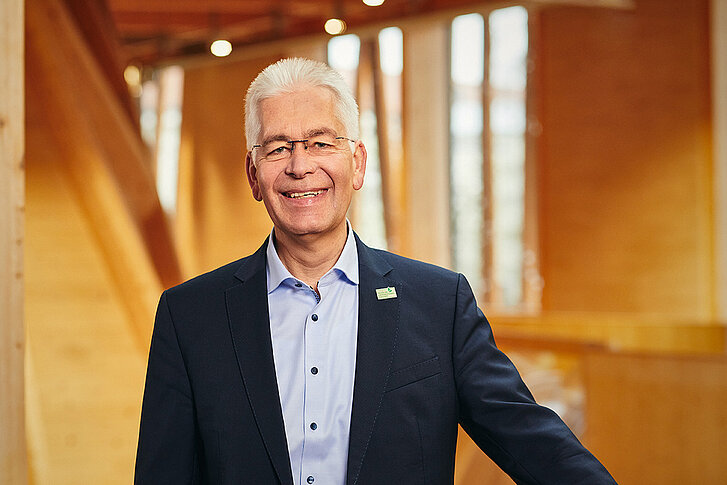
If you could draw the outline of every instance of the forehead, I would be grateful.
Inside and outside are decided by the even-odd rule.
[[[289,93],[280,94],[263,100],[260,104],[260,118],[263,138],[279,135],[283,135],[294,138],[299,137],[313,129],[329,129],[337,133],[342,133],[343,126],[337,118],[336,113],[335,97],[329,89],[322,87],[304,87]]]

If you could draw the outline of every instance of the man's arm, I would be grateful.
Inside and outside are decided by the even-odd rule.
[[[453,340],[453,357],[459,404],[459,419],[462,426],[479,447],[519,484],[586,484],[591,485],[616,483],[599,461],[585,449],[559,417],[552,411],[537,404],[512,363],[495,345],[490,326],[482,312],[477,307],[471,289],[461,274],[459,278]]]
[[[195,447],[195,422],[192,395],[185,364],[181,352],[165,292],[161,297],[157,310],[149,357],[141,417],[140,433],[136,459],[135,484],[157,485],[162,484],[198,484],[198,468]]]

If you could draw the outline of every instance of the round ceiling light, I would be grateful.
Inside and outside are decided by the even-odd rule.
[[[343,33],[346,29],[346,25],[344,21],[340,19],[335,18],[331,18],[326,21],[324,27],[326,32],[331,35],[337,35]]]
[[[215,40],[210,46],[210,50],[212,54],[218,57],[224,57],[229,55],[232,51],[232,44],[226,40],[221,39],[219,40]]]

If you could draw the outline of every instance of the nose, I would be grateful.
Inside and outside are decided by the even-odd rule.
[[[314,160],[307,152],[306,140],[290,140],[292,151],[286,167],[285,173],[295,178],[302,178],[307,174],[315,172],[316,166]]]

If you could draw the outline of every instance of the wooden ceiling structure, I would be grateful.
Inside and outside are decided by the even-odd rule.
[[[111,0],[106,0],[123,52],[128,60],[146,64],[163,62],[174,58],[198,55],[207,52],[212,41],[222,37],[232,42],[235,48],[315,34],[323,34],[325,20],[332,18],[344,19],[349,30],[449,10],[494,3],[490,0],[386,0],[382,5],[374,7],[366,5],[360,0]]]
[[[490,6],[504,6],[518,2],[511,0],[385,0],[381,6],[368,6],[360,0],[100,0],[94,0],[108,10],[109,27],[113,28],[126,61],[149,65],[172,62],[176,59],[208,53],[210,42],[220,38],[228,39],[237,49],[260,44],[318,34],[324,35],[324,24],[327,19],[336,18],[344,20],[349,31],[362,29],[368,26],[383,26],[389,23],[399,24],[403,20],[440,13],[473,11]],[[632,4],[632,0],[526,0],[531,5],[561,4],[623,8]],[[67,0],[71,3],[89,3],[84,0]]]

